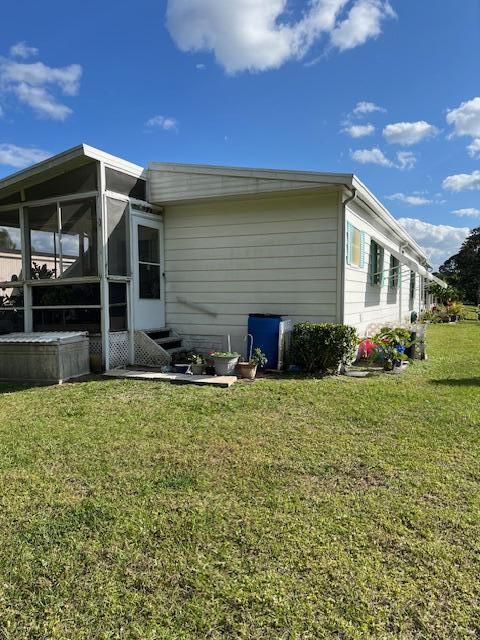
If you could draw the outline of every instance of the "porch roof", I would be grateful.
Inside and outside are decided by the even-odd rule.
[[[144,168],[85,144],[82,144],[50,157],[43,161],[14,173],[0,180],[0,194],[2,198],[24,187],[59,174],[64,170],[77,167],[91,160],[101,161],[110,167],[136,177],[146,177]]]

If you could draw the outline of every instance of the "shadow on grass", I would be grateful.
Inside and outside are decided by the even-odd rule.
[[[10,393],[25,391],[31,389],[46,388],[50,387],[63,386],[88,382],[97,381],[107,382],[109,379],[100,374],[89,374],[63,381],[62,383],[48,382],[27,382],[23,383],[19,382],[0,382],[0,395]]]
[[[471,387],[480,386],[480,377],[473,377],[469,378],[458,378],[452,379],[450,378],[434,380],[430,380],[431,384],[446,386],[462,386]]]

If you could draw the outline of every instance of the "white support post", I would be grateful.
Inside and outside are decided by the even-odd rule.
[[[134,301],[135,297],[134,288],[134,280],[136,272],[134,261],[134,254],[132,242],[133,235],[132,220],[132,206],[129,201],[128,212],[128,218],[126,226],[127,230],[127,245],[130,249],[127,253],[128,268],[130,273],[130,281],[126,284],[127,300],[127,313],[129,344],[128,351],[129,357],[129,364],[134,364],[135,358],[135,318]]]
[[[23,293],[24,301],[23,305],[24,309],[24,331],[28,333],[33,331],[32,306],[32,302],[31,287],[26,282],[30,275],[30,265],[31,261],[30,256],[30,242],[28,230],[26,222],[27,218],[23,206],[20,206],[19,211],[20,234],[21,238],[22,266],[22,273],[24,282]]]
[[[99,253],[99,264],[98,262],[100,281],[101,315],[101,330],[102,362],[103,366],[107,372],[110,367],[109,330],[109,304],[108,269],[108,236],[105,191],[105,165],[101,160],[98,164],[98,185],[97,208],[98,239]]]

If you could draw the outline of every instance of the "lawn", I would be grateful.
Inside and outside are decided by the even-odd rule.
[[[480,323],[471,321],[460,324],[428,327],[429,361],[415,364],[406,374],[361,380],[342,377],[320,380],[264,380],[223,390],[142,382],[107,380],[44,388],[16,389],[0,387],[2,418],[0,428],[0,638],[5,639],[238,639],[449,639],[480,637],[480,354]]]

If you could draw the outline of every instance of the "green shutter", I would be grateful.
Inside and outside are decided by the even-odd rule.
[[[376,259],[376,245],[375,241],[371,239],[370,244],[370,248],[369,271],[369,275],[370,285],[374,286],[375,282]]]
[[[365,263],[365,233],[363,230],[361,233],[361,239],[360,260],[360,267],[364,269]]]
[[[384,277],[385,273],[384,266],[384,248],[380,246],[379,249],[379,264],[378,271],[380,272],[380,276],[379,280],[380,286],[383,286],[384,282]]]
[[[353,232],[353,227],[352,225],[349,221],[347,224],[347,249],[346,254],[347,264],[351,265],[352,261],[352,254]]]

